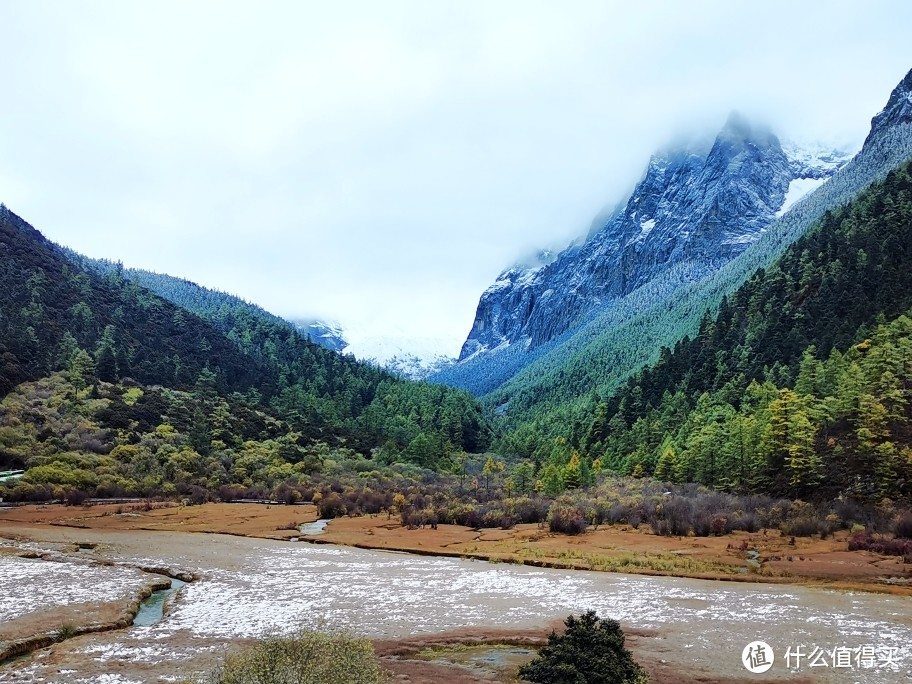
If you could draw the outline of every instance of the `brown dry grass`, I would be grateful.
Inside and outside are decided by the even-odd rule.
[[[847,549],[848,532],[841,532],[828,539],[806,538],[789,539],[774,529],[752,534],[740,532],[720,537],[664,537],[651,534],[645,526],[638,531],[623,525],[600,528],[575,537],[553,534],[536,525],[520,525],[510,530],[478,530],[452,525],[410,530],[384,515],[375,517],[344,518],[333,520],[324,534],[307,541],[435,555],[475,558],[562,568],[615,571],[741,581],[802,583],[912,595],[912,586],[886,586],[880,578],[891,577],[912,581],[912,567],[898,558]],[[32,505],[0,510],[0,527],[7,531],[55,525],[98,530],[142,530],[219,533],[284,540],[300,536],[298,530],[286,528],[317,519],[317,511],[312,505],[212,504],[197,506],[169,505],[144,511],[142,506],[98,505],[87,507],[66,507],[58,505]],[[759,572],[749,567],[745,547],[757,549],[763,562]]]
[[[144,504],[100,504],[88,506],[30,505],[0,509],[0,524],[8,528],[14,524],[26,527],[51,525],[100,530],[136,530],[217,533],[275,539],[288,539],[298,535],[297,530],[287,528],[316,520],[316,508],[310,505],[290,506],[280,505],[211,503],[198,506],[183,506],[172,503],[155,503],[149,511]]]

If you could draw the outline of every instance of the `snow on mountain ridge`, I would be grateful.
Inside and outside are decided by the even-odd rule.
[[[844,146],[835,146],[817,141],[786,140],[781,143],[783,151],[793,166],[795,176],[801,178],[818,178],[830,175],[847,163],[857,153],[858,149],[849,149]]]
[[[314,342],[332,350],[378,366],[412,379],[421,379],[444,368],[454,360],[459,347],[460,340],[440,337],[417,337],[399,329],[380,329],[370,326],[344,324],[337,321],[317,319],[297,319],[292,322]]]
[[[782,143],[783,150],[791,163],[795,177],[791,180],[782,205],[775,214],[776,218],[781,217],[798,201],[818,188],[834,173],[844,166],[857,152],[857,150],[848,151],[844,148],[831,146],[817,141],[809,142],[787,141]]]
[[[544,263],[514,266],[503,272],[481,296],[474,324],[460,352],[460,362],[521,342],[532,350],[564,333],[590,314],[673,269],[684,269],[692,281],[701,279],[738,255],[763,234],[769,224],[841,167],[854,155],[819,143],[788,143],[783,147],[776,135],[764,125],[756,125],[734,112],[710,144],[703,138],[671,145],[651,156],[643,176],[625,203],[609,213],[599,229],[591,228],[584,242],[575,244]]]

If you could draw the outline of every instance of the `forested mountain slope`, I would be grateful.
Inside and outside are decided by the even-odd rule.
[[[142,382],[183,386],[191,385],[206,367],[216,374],[218,386],[222,391],[245,391],[256,385],[264,395],[275,393],[277,378],[238,350],[211,325],[140,287],[116,277],[104,278],[80,269],[63,258],[56,246],[4,206],[0,210],[0,286],[5,294],[0,302],[0,343],[3,349],[3,365],[0,371],[0,394],[4,394],[21,381],[38,378],[58,368],[77,347],[98,351],[99,372],[106,380],[128,375]]]
[[[447,449],[481,450],[491,435],[477,404],[464,391],[406,382],[386,372],[319,347],[286,323],[251,305],[200,300],[194,303],[196,313],[173,304],[124,277],[118,268],[109,269],[104,276],[81,267],[20,218],[5,208],[0,213],[0,247],[3,251],[0,282],[6,294],[0,305],[0,341],[3,357],[0,390],[4,394],[20,382],[44,376],[55,370],[71,369],[78,359],[88,379],[115,382],[127,378],[140,383],[193,391],[202,380],[220,394],[242,392],[250,404],[281,416],[307,439],[343,442],[364,453],[383,444],[392,449],[406,449],[417,439],[434,444],[438,456]]]
[[[817,226],[795,242],[771,268],[761,270],[722,303],[716,316],[705,316],[697,334],[663,350],[661,360],[629,381],[622,391],[597,406],[578,445],[587,454],[620,471],[655,475],[673,481],[697,481],[714,486],[798,494],[847,494],[857,498],[912,497],[912,321],[908,316],[912,303],[912,164],[905,164],[843,209],[827,213]]]
[[[756,271],[771,264],[795,241],[828,211],[843,206],[874,181],[883,179],[887,173],[912,157],[912,125],[904,113],[911,105],[908,96],[912,82],[912,71],[895,90],[886,109],[873,120],[871,132],[861,151],[829,180],[771,224],[755,244],[713,274],[693,284],[686,271],[671,270],[663,277],[619,300],[580,329],[542,347],[535,361],[498,389],[483,397],[488,406],[499,407],[508,428],[523,425],[526,432],[566,435],[595,392],[606,397],[645,364],[656,360],[662,347],[669,347],[686,335],[694,335],[706,310],[716,310],[725,295],[730,295]],[[509,350],[501,356],[509,363]]]
[[[115,275],[131,281],[167,300],[209,321],[222,320],[232,312],[242,312],[245,316],[260,318],[269,323],[282,327],[292,327],[320,346],[336,351],[341,351],[340,340],[328,334],[329,330],[317,321],[292,322],[275,315],[257,305],[231,294],[201,286],[189,280],[142,269],[126,268],[118,262],[87,257],[61,245],[60,250],[68,259],[79,267],[105,277]]]
[[[756,274],[724,300],[717,315],[705,315],[697,336],[663,350],[659,362],[628,381],[624,388],[603,401],[597,399],[560,432],[544,432],[541,423],[525,423],[502,439],[502,451],[536,463],[536,475],[551,492],[578,486],[594,473],[612,472],[676,483],[694,482],[727,491],[793,497],[816,501],[863,501],[889,507],[889,502],[912,502],[912,264],[912,161],[893,171],[842,209],[826,213],[820,223],[789,247],[777,262]]]

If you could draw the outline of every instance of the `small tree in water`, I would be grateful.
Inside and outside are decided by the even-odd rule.
[[[563,634],[551,633],[547,645],[541,649],[536,659],[520,668],[519,674],[522,679],[541,684],[640,684],[648,681],[646,674],[636,663],[624,645],[625,638],[618,622],[610,619],[599,619],[594,611],[589,611],[579,617],[572,615],[565,620],[566,630]]]

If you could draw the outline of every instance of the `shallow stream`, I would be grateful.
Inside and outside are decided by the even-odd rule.
[[[66,656],[67,662],[82,663],[69,678],[55,678],[53,667],[32,666],[38,682],[166,682],[153,676],[158,662],[191,662],[204,651],[220,652],[226,640],[293,631],[303,627],[344,626],[364,636],[391,638],[471,627],[542,628],[557,619],[589,609],[619,620],[625,627],[652,630],[657,634],[640,642],[671,666],[697,668],[715,676],[752,677],[741,664],[742,651],[749,642],[762,639],[772,647],[777,661],[764,678],[787,682],[800,673],[820,682],[887,684],[912,681],[912,601],[904,597],[814,589],[798,586],[712,581],[548,569],[328,546],[213,535],[161,534],[145,544],[112,534],[104,547],[109,560],[187,570],[201,576],[174,596],[164,617],[154,624],[98,635]],[[810,667],[806,655],[816,650],[859,649],[874,648],[873,667]],[[97,672],[128,672],[139,663],[147,669],[140,678],[100,679]],[[786,669],[784,659],[788,648],[806,653],[798,668]],[[88,583],[101,568],[73,564],[71,571]],[[896,665],[885,663],[890,652]]]
[[[169,598],[186,585],[186,582],[174,578],[170,578],[171,584],[170,588],[153,591],[149,597],[142,601],[138,612],[133,621],[133,626],[148,626],[156,624],[162,620],[164,616],[164,610]]]

